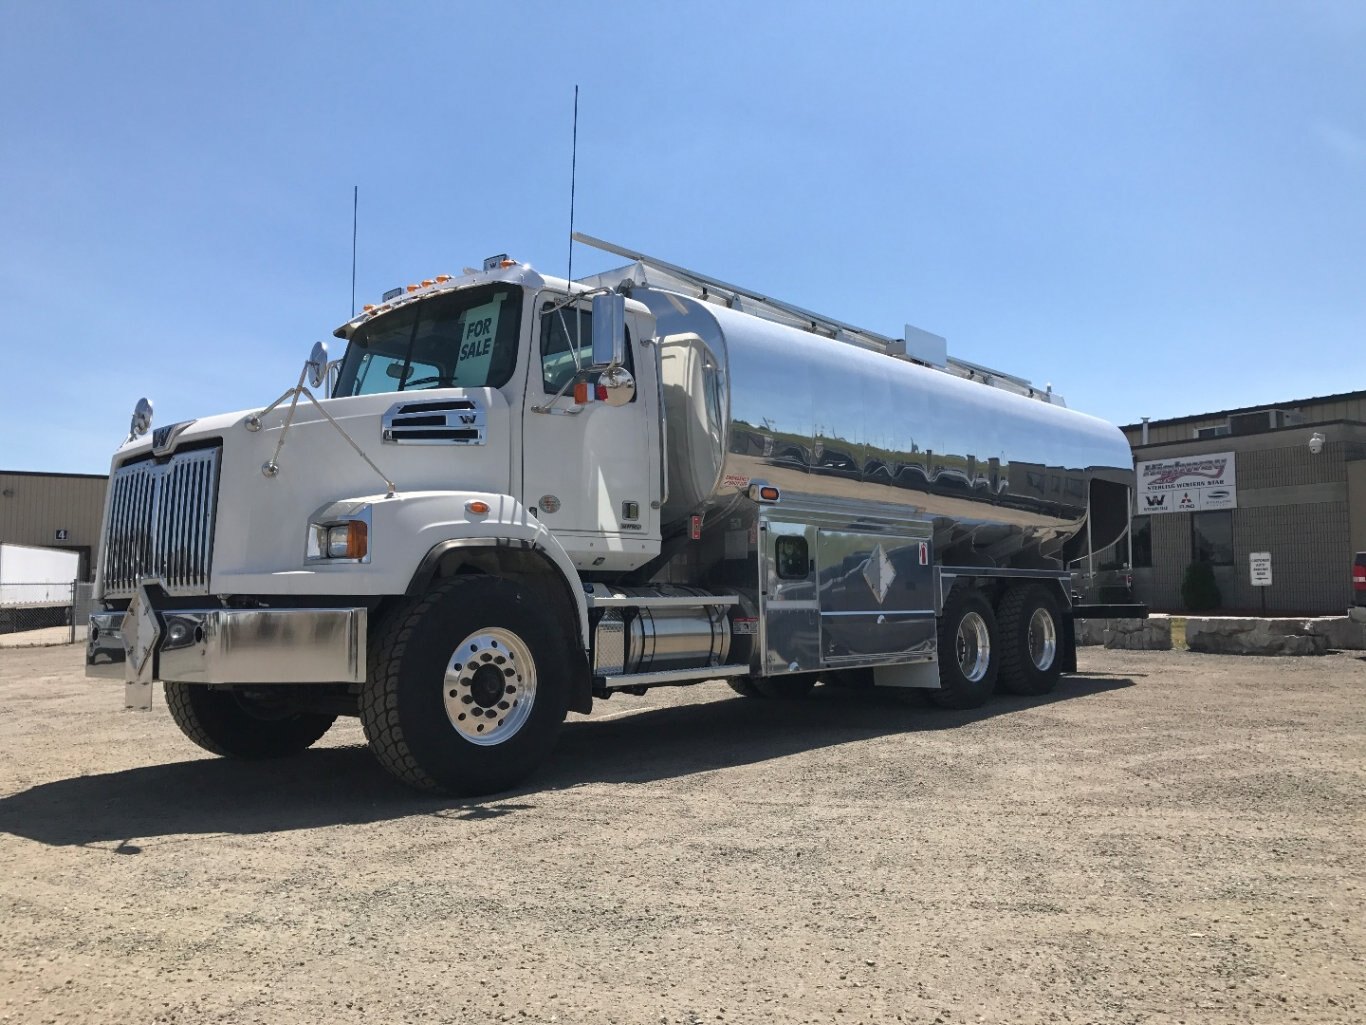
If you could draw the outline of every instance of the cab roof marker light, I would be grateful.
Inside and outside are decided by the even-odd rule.
[[[431,287],[435,283],[434,279],[424,279],[421,283],[421,287]]]

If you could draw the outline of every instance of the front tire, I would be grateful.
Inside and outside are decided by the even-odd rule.
[[[938,626],[938,651],[941,689],[924,692],[933,703],[943,708],[970,709],[982,706],[993,694],[999,669],[999,647],[997,643],[997,622],[990,605],[979,592],[966,588],[959,588],[951,592]]]
[[[206,685],[167,681],[165,685],[166,701],[173,719],[184,734],[201,748],[218,755],[243,759],[262,759],[284,757],[302,752],[322,737],[335,721],[336,716],[312,712],[301,712],[291,708],[283,696],[272,696],[268,687],[252,693],[232,688],[212,688]]]
[[[549,753],[568,708],[568,666],[558,624],[529,593],[513,581],[484,576],[463,576],[440,583],[429,595],[403,603],[386,618],[372,639],[369,669],[358,709],[368,744],[384,769],[418,790],[473,796],[509,789],[527,777]]]
[[[1061,674],[1061,637],[1059,602],[1045,589],[1037,584],[1009,589],[999,604],[998,617],[1002,646],[1000,686],[1011,694],[1033,696],[1046,694],[1054,690]]]

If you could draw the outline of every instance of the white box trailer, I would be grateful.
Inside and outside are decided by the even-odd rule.
[[[79,553],[73,551],[0,542],[0,606],[13,607],[40,607],[72,604],[72,586],[79,576]]]
[[[754,699],[800,698],[817,682],[922,690],[948,708],[980,706],[997,690],[1042,695],[1075,666],[1074,616],[1142,615],[1142,608],[1078,607],[1066,567],[1120,539],[1128,524],[1134,474],[1128,442],[1116,427],[1066,408],[1053,389],[933,351],[917,338],[887,338],[668,263],[582,237],[633,262],[580,282],[554,278],[505,257],[393,291],[336,330],[347,351],[334,365],[318,342],[295,385],[267,406],[151,428],[151,402],[141,400],[112,466],[86,672],[125,681],[125,704],[149,708],[153,682],[161,679],[174,720],[194,742],[225,756],[264,757],[304,750],[340,715],[359,715],[374,754],[393,775],[420,789],[481,793],[516,785],[549,751],[567,710],[588,712],[596,699],[721,678]]]

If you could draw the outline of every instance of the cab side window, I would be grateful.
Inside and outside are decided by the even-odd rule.
[[[542,308],[540,343],[544,393],[548,395],[559,394],[574,379],[579,368],[588,368],[592,362],[592,316],[589,310],[568,308],[552,309],[552,304],[546,303]],[[626,369],[635,375],[629,328],[626,339]],[[585,372],[582,377],[591,383],[596,383],[599,375],[595,372]]]

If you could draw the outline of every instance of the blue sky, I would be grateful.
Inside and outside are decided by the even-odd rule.
[[[267,403],[292,382],[309,348],[349,314],[352,185],[360,185],[358,303],[405,282],[459,269],[503,250],[558,275],[565,273],[572,90],[580,85],[577,228],[891,335],[908,321],[949,338],[950,353],[1055,386],[1073,406],[1119,423],[1366,388],[1366,4],[1296,2],[541,4],[70,3],[10,0],[0,13],[0,300],[7,318],[0,350],[0,468],[103,472],[139,395],[153,397],[159,423]],[[620,262],[578,248],[576,273]]]

